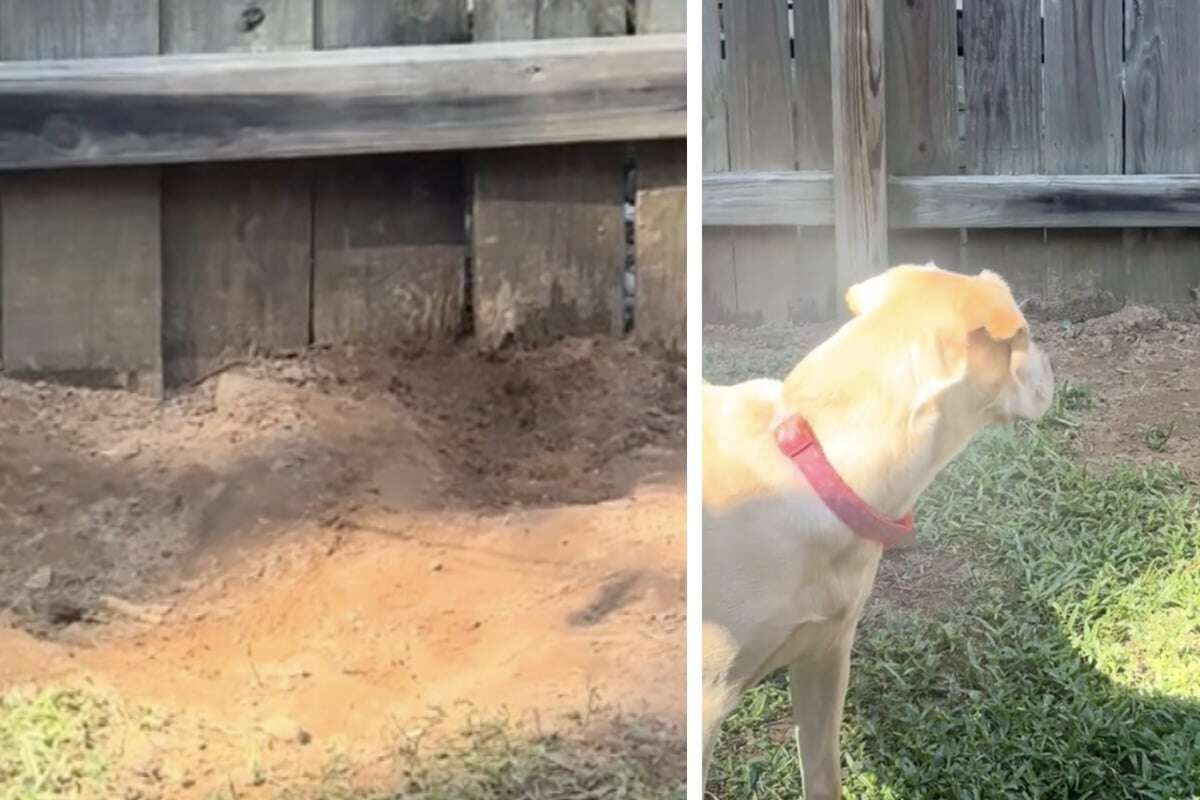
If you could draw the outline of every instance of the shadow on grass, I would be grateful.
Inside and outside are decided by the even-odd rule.
[[[1118,467],[1106,472],[1088,471],[1071,453],[1069,404],[1083,405],[1078,392],[1060,391],[1063,400],[1042,426],[986,433],[937,480],[918,508],[921,547],[939,549],[973,565],[953,600],[934,610],[875,604],[862,623],[854,653],[843,738],[845,796],[867,800],[965,798],[1192,798],[1200,796],[1200,517],[1190,485],[1174,469]],[[711,797],[736,798],[798,797],[801,777],[791,737],[786,677],[779,673],[750,693],[725,725],[708,787]]]

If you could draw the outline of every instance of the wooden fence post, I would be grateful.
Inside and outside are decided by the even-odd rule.
[[[888,268],[887,235],[886,160],[884,126],[884,19],[883,0],[843,0],[831,3],[830,29],[831,33],[835,215],[839,316],[848,315],[842,298],[850,286]]]

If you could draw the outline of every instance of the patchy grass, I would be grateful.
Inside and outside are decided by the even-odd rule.
[[[105,697],[74,689],[55,688],[39,690],[12,690],[0,696],[0,800],[35,800],[89,796],[102,796],[109,787],[109,761],[106,745],[116,720],[121,716],[118,708]]]
[[[333,753],[318,772],[302,777],[274,775],[269,767],[251,764],[244,787],[218,790],[211,800],[242,798],[248,786],[255,789],[253,796],[295,800],[480,800],[615,798],[630,800],[683,800],[685,757],[681,734],[654,721],[624,717],[602,707],[594,707],[550,731],[543,731],[537,718],[471,717],[463,726],[451,727],[440,717],[393,736],[382,762],[392,777],[365,788],[354,764],[343,754]],[[121,748],[135,727],[155,726],[157,717],[147,711],[128,712],[118,701],[93,692],[75,689],[47,688],[32,692],[11,691],[0,697],[0,800],[47,800],[63,798],[141,797],[139,782],[121,767]]]
[[[973,586],[954,603],[925,609],[876,603],[863,621],[855,649],[843,736],[845,796],[865,800],[961,798],[1200,798],[1200,517],[1192,487],[1173,468],[1120,466],[1102,473],[1087,469],[1071,450],[1073,418],[1091,406],[1091,395],[1078,387],[1065,387],[1044,423],[986,432],[940,476],[917,508],[920,545],[972,563]],[[780,673],[750,692],[727,723],[715,757],[709,791],[721,798],[799,797],[800,776],[791,739],[785,676]],[[714,380],[743,380],[735,353],[724,353],[716,366],[736,365]],[[767,362],[770,356],[740,362]]]

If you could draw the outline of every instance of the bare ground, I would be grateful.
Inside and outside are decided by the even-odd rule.
[[[386,731],[460,702],[554,715],[584,708],[590,691],[630,712],[681,726],[684,713],[684,366],[611,340],[572,340],[546,350],[487,360],[464,348],[413,359],[380,352],[316,351],[291,359],[245,363],[161,402],[127,394],[0,381],[0,685],[87,680],[129,701],[161,708],[171,727],[130,744],[123,765],[150,796],[197,797],[235,780],[241,796],[254,796],[247,752],[254,751],[255,769],[311,770],[334,741],[353,749],[365,770]]]

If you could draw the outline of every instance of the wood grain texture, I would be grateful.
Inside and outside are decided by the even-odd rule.
[[[794,54],[793,64],[795,79],[793,102],[796,124],[796,155],[798,168],[829,170],[833,165],[832,93],[830,27],[830,0],[799,0],[794,5]],[[792,317],[806,321],[822,321],[834,318],[842,304],[837,296],[836,247],[833,227],[810,227],[799,228],[798,279],[801,296],[794,306]]]
[[[1039,0],[963,0],[963,26],[967,114],[966,171],[971,174],[1023,174],[1041,172],[1041,45]]]
[[[522,40],[544,38],[603,36],[618,36],[626,32],[628,11],[626,0],[477,0],[475,8],[475,40],[481,41]]]
[[[726,70],[722,53],[720,13],[717,0],[703,0],[701,13],[702,29],[702,96],[701,127],[702,168],[705,175],[729,171],[728,114],[726,103]],[[734,232],[706,226],[702,232],[702,312],[705,323],[717,323],[729,320],[737,308],[736,278],[733,245],[736,236]]]
[[[636,4],[636,33],[641,34],[668,32],[681,32],[686,31],[686,0],[639,0]]]
[[[0,65],[0,105],[11,112],[0,117],[0,169],[252,159],[387,152],[452,150],[568,142],[677,138],[686,135],[685,41],[682,33],[559,41],[270,53],[169,56],[156,58]]]
[[[1200,129],[1200,48],[1195,47],[1200,35],[1200,17],[1194,4],[1185,0],[1129,0],[1125,3],[1127,48],[1125,71],[1125,170],[1129,173],[1200,172],[1200,149],[1197,145],[1197,133]],[[1195,303],[1189,291],[1200,285],[1200,231],[1126,231],[1124,240],[1126,260],[1125,273],[1131,300],[1182,308],[1194,314]]]
[[[0,55],[5,60],[38,59],[69,59],[141,55],[157,51],[158,0],[5,0],[0,6]]]
[[[1122,0],[1095,0],[1085,3],[1062,0],[1050,0],[1045,7],[1045,136],[1043,162],[1044,171],[1050,174],[1119,174],[1122,170],[1122,14]]]
[[[473,160],[474,182],[472,225],[474,330],[480,348],[493,351],[511,342],[523,345],[543,343],[565,335],[619,334],[624,326],[623,289],[625,258],[624,209],[625,185],[623,153],[614,145],[584,145],[545,149],[479,153]],[[480,0],[476,7],[475,40],[482,41],[519,37],[599,36],[625,32],[625,0]],[[515,30],[508,24],[513,18],[531,23],[529,30]],[[628,37],[625,42],[654,41],[655,36]]]
[[[914,0],[901,3],[885,3],[886,99],[886,141],[888,169],[892,175],[957,175],[963,167],[958,135],[956,67],[957,27],[954,4],[940,0]],[[891,231],[888,242],[889,264],[933,262],[946,269],[958,269],[960,264],[960,230],[950,229],[927,231]]]
[[[788,10],[785,0],[767,0],[755,3],[725,3],[726,71],[730,166],[732,170],[795,169],[797,164],[794,90],[795,80],[788,33]],[[804,296],[799,259],[799,232],[795,227],[767,228],[734,234],[733,247],[737,292],[735,312],[740,319],[754,319],[771,323],[792,319]]]
[[[687,173],[686,140],[642,144],[637,147],[637,190],[635,206],[634,265],[636,281],[636,303],[634,313],[634,333],[638,339],[680,353],[686,351],[687,286],[686,233],[687,199],[686,195]],[[685,0],[644,0],[637,4],[637,30],[640,35],[665,31],[685,31]]]
[[[1125,140],[1126,172],[1133,173],[1200,172],[1200,149],[1197,145],[1197,132],[1200,128],[1200,86],[1195,78],[1200,72],[1200,49],[1195,46],[1200,30],[1200,15],[1191,0],[1130,0],[1126,4],[1126,23],[1127,39]]]
[[[686,238],[686,142],[663,142],[644,145],[639,148],[635,243],[637,288],[634,330],[638,339],[678,352],[686,351],[687,285]]]
[[[473,229],[475,332],[481,346],[488,351],[508,344],[535,345],[568,335],[619,334],[622,328],[622,278],[624,270],[623,155],[618,147],[567,146],[507,152],[501,158],[488,158],[475,169]]]
[[[3,282],[2,345],[5,368],[12,373],[50,373],[99,384],[131,386],[151,394],[161,393],[161,280],[158,171],[142,169],[83,173],[9,175],[0,186],[0,228],[3,232],[0,265]],[[158,5],[150,0],[10,0],[0,4],[0,59],[84,58],[158,52]]]
[[[311,50],[313,41],[313,1],[309,0],[210,0],[199,4],[193,0],[160,0],[161,38],[164,53],[255,52],[270,50]]]
[[[963,0],[963,43],[966,114],[966,173],[971,174],[1025,174],[1041,172],[1042,135],[1041,26],[1040,0]],[[1046,281],[1044,261],[1040,256],[1045,244],[1043,231],[968,230],[962,268],[971,272],[1002,265],[997,271],[1008,279],[1018,293],[1035,292],[1024,296],[1044,296]]]
[[[934,229],[948,227],[1001,228],[1096,228],[1197,226],[1200,222],[1200,175],[1087,175],[1073,176],[1021,175],[1017,176],[923,176],[890,178],[888,193],[888,223],[893,228]],[[758,226],[783,224],[828,225],[833,220],[833,177],[828,171],[708,174],[703,178],[703,220],[705,226]]]
[[[1123,65],[1122,0],[1101,0],[1085,3],[1054,0],[1045,4],[1045,65],[1044,69],[1045,123],[1042,166],[1049,174],[1119,174],[1122,170],[1122,126],[1123,104],[1121,81]],[[1044,316],[1077,318],[1115,311],[1125,301],[1123,232],[1116,230],[1047,230],[1045,236],[1046,294],[1037,310]],[[1162,202],[1161,196],[1149,202]]]
[[[795,43],[795,84],[793,102],[796,132],[796,158],[799,169],[830,169],[833,163],[832,92],[830,26],[830,0],[796,0],[794,11]]]
[[[466,261],[466,182],[462,155],[453,154],[405,154],[338,159],[319,163],[314,206],[315,243],[313,295],[314,335],[317,342],[363,342],[411,346],[453,338],[463,326]],[[465,2],[431,3],[427,0],[399,0],[387,3],[368,0],[325,4],[323,42],[335,41],[337,46],[431,44],[468,39]]]
[[[269,162],[256,164],[177,166],[165,171],[163,185],[163,235],[164,355],[168,385],[179,385],[250,352],[268,353],[302,348],[309,342],[310,220],[310,173],[294,164]]]
[[[0,228],[5,233],[2,252],[4,365],[8,374],[54,375],[87,384],[134,388],[153,395],[161,392],[160,326],[161,309],[158,175],[155,170],[121,170],[102,177],[72,172],[7,176],[0,202]]]
[[[317,42],[320,48],[327,49],[425,43],[464,43],[470,41],[467,0],[339,0],[321,3]]]
[[[850,286],[887,269],[887,191],[884,123],[883,0],[847,0],[835,4],[831,20],[834,158],[834,213],[836,237],[838,295],[843,296]]]
[[[311,245],[311,177],[306,163],[214,164],[167,168],[163,174],[163,277],[165,373],[169,386],[187,382],[251,351],[297,350],[309,344]],[[238,24],[248,7],[243,0],[206,4],[204,14],[189,0],[164,0],[163,52],[171,54],[223,51],[310,48],[312,43],[311,3],[306,12],[298,2],[277,2],[255,7],[265,14],[257,26]]]

